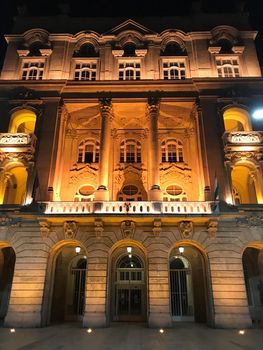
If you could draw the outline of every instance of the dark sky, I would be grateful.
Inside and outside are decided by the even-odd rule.
[[[143,16],[172,16],[185,15],[191,11],[193,0],[174,0],[170,1],[142,0],[134,0],[130,1],[124,0],[68,0],[63,0],[71,5],[70,16],[97,17],[107,16],[124,17],[129,18]],[[3,34],[11,31],[13,17],[18,14],[17,7],[24,2],[27,6],[29,14],[38,16],[41,15],[55,15],[60,13],[59,4],[62,0],[0,0],[0,32],[1,36],[0,47],[0,66],[5,50],[5,43],[3,39]],[[257,48],[260,56],[262,57],[261,61],[263,64],[263,0],[245,0],[245,10],[250,12],[250,21],[252,28],[259,31],[257,42]],[[236,12],[235,4],[236,0],[203,0],[201,9],[205,12]]]

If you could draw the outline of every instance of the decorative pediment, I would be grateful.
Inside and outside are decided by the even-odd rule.
[[[160,169],[161,181],[162,183],[166,183],[172,179],[176,179],[181,183],[191,183],[192,181],[192,173],[191,169],[185,166],[179,166],[174,163],[166,163],[168,164],[167,166],[164,162],[163,165]]]
[[[110,34],[117,35],[122,32],[127,31],[134,31],[138,32],[143,35],[151,34],[155,34],[156,33],[149,29],[135,21],[131,20],[133,19],[128,19],[117,26],[108,31],[109,32],[104,33],[104,35],[108,35]]]
[[[96,183],[97,181],[98,167],[92,166],[89,164],[84,164],[86,165],[76,163],[70,170],[70,175],[69,184],[71,184],[79,182],[84,179],[86,179],[88,178],[90,182]]]

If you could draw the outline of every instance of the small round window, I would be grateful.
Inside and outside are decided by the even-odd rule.
[[[89,196],[93,194],[94,192],[94,188],[93,186],[85,185],[83,186],[79,189],[79,194],[83,196]]]
[[[176,185],[171,185],[167,187],[166,190],[167,194],[171,195],[172,196],[180,196],[178,195],[182,194],[183,190],[180,186]]]
[[[130,196],[134,195],[138,193],[138,188],[136,186],[132,185],[127,185],[123,187],[122,191],[125,195],[129,195]]]

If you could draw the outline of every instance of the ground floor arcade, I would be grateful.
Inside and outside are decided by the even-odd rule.
[[[34,217],[20,217],[19,219],[6,216],[5,223],[0,229],[0,294],[0,317],[2,325],[20,327],[37,327],[66,322],[79,321],[84,327],[104,327],[114,322],[143,322],[151,327],[168,327],[181,322],[202,323],[211,327],[239,328],[255,326],[261,327],[263,322],[263,228],[261,219],[254,216],[252,226],[250,216],[239,218],[222,217],[213,221],[201,222],[205,219],[174,220],[162,218],[156,225],[156,219],[97,218],[89,221],[74,219],[46,219]]]

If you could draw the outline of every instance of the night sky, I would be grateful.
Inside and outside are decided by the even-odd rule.
[[[143,16],[174,16],[187,15],[191,10],[191,4],[195,1],[187,0],[160,1],[150,0],[135,0],[129,1],[111,0],[72,0],[68,1],[50,0],[0,0],[0,32],[1,36],[0,47],[0,67],[3,58],[6,46],[3,38],[3,34],[11,32],[13,17],[18,15],[17,7],[26,4],[30,15],[40,16],[41,15],[56,15],[61,13],[59,2],[66,2],[70,4],[70,16],[95,17],[109,16],[110,17],[124,17],[129,18]],[[259,31],[256,43],[258,52],[261,59],[261,64],[263,67],[263,0],[246,0],[244,9],[250,13],[250,21],[252,29]],[[236,12],[235,0],[203,0],[202,10],[205,12]]]

